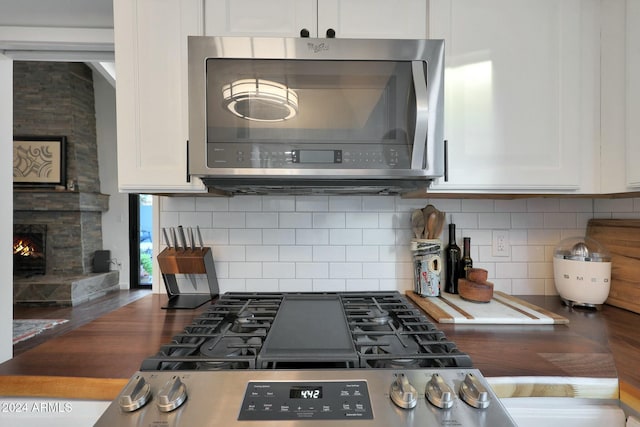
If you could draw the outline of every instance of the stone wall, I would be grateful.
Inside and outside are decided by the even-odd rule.
[[[108,196],[100,193],[92,71],[82,63],[30,62],[14,61],[14,135],[31,136],[67,136],[66,159],[66,181],[74,180],[74,189],[46,188],[14,188],[14,224],[48,224],[47,247],[47,274],[77,275],[91,273],[93,253],[102,248],[101,213],[108,209]]]

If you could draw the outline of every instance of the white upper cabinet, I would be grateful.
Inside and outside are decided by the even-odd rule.
[[[598,0],[431,0],[429,12],[429,38],[445,38],[445,137],[448,141],[448,183],[439,178],[429,191],[438,192],[552,193],[593,192],[598,190],[599,76],[599,45]]]
[[[188,182],[187,171],[188,110],[187,101],[187,35],[202,35],[202,2],[197,0],[114,0],[115,54],[117,78],[116,83],[118,178],[120,191],[136,193],[202,192],[206,189],[198,178]]]
[[[626,68],[625,79],[627,87],[626,96],[626,157],[627,185],[637,191],[640,186],[640,0],[627,0],[626,5]]]
[[[344,38],[425,38],[427,34],[427,0],[240,0],[209,0],[205,7],[205,31],[207,35],[297,37],[301,37],[301,30],[307,30],[310,37],[327,37],[327,31],[334,32],[335,37]]]

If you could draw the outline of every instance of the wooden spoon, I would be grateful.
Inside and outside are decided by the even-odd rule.
[[[427,220],[426,231],[426,238],[429,239],[433,239],[434,237],[434,231],[437,224],[436,225],[437,220],[437,216],[436,212],[431,212],[428,217]]]
[[[411,219],[412,229],[416,239],[422,238],[425,228],[425,222],[424,218],[423,213],[420,209],[415,209],[412,213]]]
[[[437,218],[435,222],[436,224],[434,227],[433,233],[433,237],[434,239],[438,239],[442,233],[444,225],[446,220],[446,216],[445,212],[440,211],[436,211],[436,216]]]
[[[437,210],[433,205],[429,204],[422,209],[424,219],[426,225],[427,223],[427,227],[425,231],[425,238],[430,238],[432,237],[428,237],[432,234],[429,232],[434,230],[428,228],[430,214],[436,211]]]

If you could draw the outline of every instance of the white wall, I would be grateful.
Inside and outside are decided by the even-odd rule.
[[[13,299],[12,272],[13,266],[11,247],[12,247],[13,225],[13,159],[12,150],[13,128],[13,61],[0,54],[0,270],[4,278],[0,285],[0,362],[6,361],[12,357],[13,353],[12,341]]]
[[[587,222],[592,217],[640,218],[640,199],[582,199],[538,198],[507,200],[481,199],[466,200],[460,199],[409,200],[391,196],[370,197],[336,196],[241,196],[233,198],[193,197],[160,198],[160,227],[182,226],[189,227],[201,226],[206,244],[212,246],[216,269],[222,291],[303,291],[404,290],[413,288],[413,274],[409,244],[411,238],[410,217],[412,209],[421,208],[430,203],[447,214],[457,226],[457,239],[460,246],[463,236],[471,237],[473,265],[487,269],[496,289],[511,294],[556,294],[553,278],[552,255],[557,242],[567,237],[584,235]],[[492,230],[509,230],[510,252],[509,257],[492,257]],[[447,226],[441,239],[448,240]]]
[[[102,194],[109,194],[109,210],[102,215],[102,227],[103,249],[111,251],[111,270],[120,270],[120,287],[127,290],[130,284],[129,269],[128,214],[128,195],[118,192],[117,178],[116,127],[116,113],[115,88],[108,83],[100,73],[93,71],[95,97],[96,127],[100,183]]]

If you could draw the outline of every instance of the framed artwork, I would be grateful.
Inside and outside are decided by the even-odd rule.
[[[13,147],[13,178],[14,186],[52,186],[65,185],[66,136],[14,136]]]

